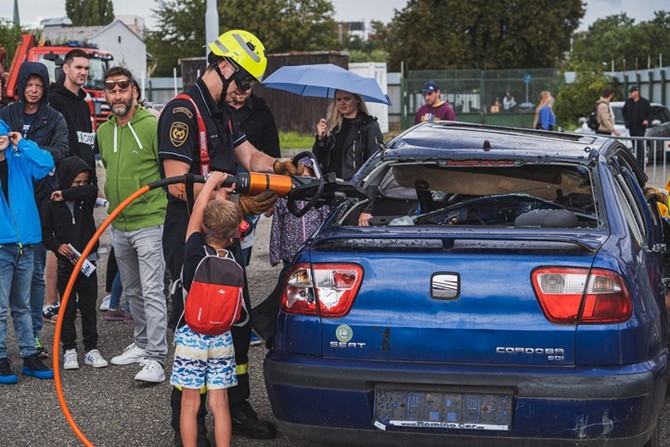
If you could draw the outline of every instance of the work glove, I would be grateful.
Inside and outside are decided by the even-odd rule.
[[[239,205],[244,215],[252,215],[261,214],[273,208],[274,204],[278,200],[278,196],[271,190],[266,190],[254,196],[240,195],[239,200]]]
[[[665,204],[663,205],[668,205],[669,195],[668,191],[664,189],[652,186],[650,187],[646,187],[643,189],[645,198],[649,199],[650,198],[654,198],[658,202]]]
[[[273,169],[275,174],[294,176],[302,176],[305,172],[305,167],[302,163],[298,163],[295,165],[289,160],[281,159],[277,159],[273,164]]]

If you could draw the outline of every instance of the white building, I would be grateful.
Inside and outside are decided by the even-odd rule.
[[[110,65],[120,65],[128,68],[139,82],[147,77],[147,58],[146,45],[141,37],[122,21],[118,19],[105,26],[85,26],[81,27],[63,26],[44,26],[41,35],[41,40],[48,40],[55,44],[61,43],[71,40],[77,40],[98,45],[100,50],[106,51],[112,54],[114,58]]]

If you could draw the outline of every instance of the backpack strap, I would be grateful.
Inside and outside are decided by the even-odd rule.
[[[198,137],[200,160],[200,171],[201,175],[206,176],[210,173],[210,159],[208,149],[207,137],[205,124],[201,114],[194,100],[188,95],[183,93],[175,96],[175,98],[189,100],[194,108],[196,113],[198,126]]]

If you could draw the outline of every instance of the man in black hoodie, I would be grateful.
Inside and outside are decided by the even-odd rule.
[[[95,133],[93,132],[90,109],[86,100],[86,92],[82,89],[87,80],[90,67],[89,55],[84,50],[74,49],[66,53],[62,67],[64,75],[63,83],[56,83],[51,86],[49,97],[49,105],[63,115],[67,124],[70,150],[71,154],[80,158],[91,168],[92,177],[92,183],[97,186],[97,181],[95,173]]]
[[[11,130],[21,133],[23,137],[32,140],[41,148],[50,152],[57,168],[60,161],[70,155],[67,126],[63,115],[48,105],[49,77],[46,66],[42,63],[26,61],[20,66],[17,81],[17,90],[20,96],[20,100],[0,109],[0,118],[8,124]],[[34,246],[34,268],[31,286],[31,311],[33,319],[33,329],[37,348],[41,358],[48,358],[47,350],[39,342],[39,333],[43,325],[43,308],[45,297],[45,280],[46,248],[40,244]],[[51,194],[57,186],[57,178],[52,174],[35,183],[35,197],[39,212],[43,215]]]

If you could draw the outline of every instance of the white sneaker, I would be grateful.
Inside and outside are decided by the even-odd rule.
[[[145,354],[145,350],[140,348],[134,343],[130,344],[132,345],[127,346],[122,354],[111,359],[111,363],[115,365],[124,365],[141,362],[144,358]]]
[[[77,356],[77,352],[76,349],[67,349],[64,354],[63,369],[66,370],[78,369],[79,367]]]
[[[141,371],[135,376],[135,380],[140,381],[155,383],[159,383],[165,381],[165,377],[164,370],[163,366],[158,361],[154,360],[144,360],[139,363],[143,367]]]
[[[100,353],[96,348],[86,353],[85,358],[85,364],[93,366],[95,368],[100,368],[108,366],[108,362],[102,357]]]
[[[110,308],[111,295],[108,295],[104,297],[99,307],[100,310],[103,311],[108,311]]]

